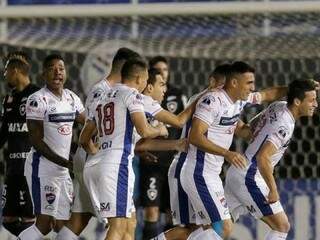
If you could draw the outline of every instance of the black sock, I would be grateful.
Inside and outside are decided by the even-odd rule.
[[[159,226],[158,222],[154,222],[144,221],[143,236],[143,240],[150,240],[152,238],[157,236],[160,232]]]

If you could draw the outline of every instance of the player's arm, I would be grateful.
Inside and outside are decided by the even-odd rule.
[[[44,121],[39,120],[35,120],[27,119],[27,126],[28,128],[30,141],[32,145],[37,151],[38,152],[50,161],[58,165],[72,169],[72,161],[70,161],[60,156],[53,151],[51,149],[43,140],[44,135],[43,122]]]
[[[131,118],[132,121],[136,129],[138,134],[143,138],[154,138],[160,136],[168,136],[168,132],[164,125],[161,124],[160,127],[155,128],[148,124],[144,113],[142,112],[134,112],[130,114]]]
[[[261,102],[272,102],[282,98],[283,97],[287,94],[288,87],[286,86],[274,86],[276,87],[271,87],[260,91],[261,97]]]
[[[241,138],[247,141],[250,141],[252,137],[252,132],[250,126],[251,125],[246,124],[241,120],[239,120],[236,127],[235,132],[235,134],[236,136]]]
[[[87,153],[92,154],[92,155],[97,153],[99,149],[98,148],[97,144],[94,144],[92,140],[93,136],[95,136],[97,132],[95,121],[91,120],[87,120],[80,134],[79,141],[80,146],[82,146]]]
[[[75,119],[76,122],[81,124],[84,125],[85,124],[86,116],[85,115],[85,111],[82,112],[78,114],[77,115]]]
[[[188,143],[187,139],[172,140],[160,139],[140,139],[135,146],[135,151],[141,152],[148,151],[167,151],[172,150],[182,152],[186,152],[188,144]]]
[[[269,141],[266,141],[261,148],[258,153],[256,157],[257,159],[257,165],[260,172],[262,176],[270,190],[268,197],[268,203],[273,203],[279,200],[279,195],[277,189],[276,183],[273,174],[273,168],[271,162],[271,156],[276,153],[277,150],[275,145]]]
[[[192,121],[192,126],[190,130],[189,137],[189,142],[195,146],[203,151],[213,154],[222,156],[229,162],[239,168],[244,168],[246,165],[246,160],[240,153],[229,151],[229,150],[219,146],[210,141],[204,134],[208,131],[209,125],[205,122],[201,120],[196,117],[194,117]]]

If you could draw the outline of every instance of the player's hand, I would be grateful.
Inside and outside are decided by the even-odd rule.
[[[158,158],[156,156],[149,152],[145,151],[141,152],[136,152],[136,154],[140,157],[141,161],[144,161],[146,163],[156,163],[158,162]]]
[[[228,162],[238,168],[244,169],[246,167],[247,163],[246,159],[242,154],[235,152],[231,151],[227,151],[227,152],[224,157]]]
[[[169,134],[167,129],[165,125],[162,123],[158,125],[158,127],[160,130],[160,136],[162,136],[166,138],[167,138]]]
[[[276,190],[272,190],[274,191],[270,191],[267,198],[267,202],[265,202],[271,204],[276,202],[279,201],[280,198],[279,197],[278,191]]]
[[[187,152],[189,144],[189,142],[187,138],[182,138],[184,139],[180,139],[179,138],[178,143],[176,146],[176,151],[183,152]]]

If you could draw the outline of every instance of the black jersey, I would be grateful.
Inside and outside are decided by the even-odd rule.
[[[8,149],[7,153],[5,157],[6,165],[6,175],[24,175],[24,163],[31,146],[28,136],[28,131],[26,121],[26,102],[29,96],[35,92],[39,90],[39,88],[32,84],[30,84],[21,92],[14,90],[4,98],[3,102],[2,111],[2,122],[0,132],[0,149],[8,141]]]
[[[185,109],[187,102],[187,97],[183,94],[181,90],[170,85],[168,85],[168,88],[163,101],[161,105],[165,109],[176,115],[183,111]],[[170,166],[171,163],[176,152],[177,151],[164,151],[162,152],[156,152],[155,154],[158,158],[159,159],[158,164],[169,166]],[[182,129],[172,128],[174,127],[168,126],[167,127],[169,134],[168,139],[180,139],[180,137]]]

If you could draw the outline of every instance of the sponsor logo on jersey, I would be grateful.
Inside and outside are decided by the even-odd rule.
[[[72,132],[72,127],[70,125],[66,124],[65,124],[61,126],[57,129],[60,134],[63,135],[70,135]]]
[[[107,203],[100,203],[100,211],[110,211],[110,203],[109,202]]]
[[[279,130],[278,131],[279,135],[283,138],[285,138],[287,136],[288,132],[288,131],[284,126],[280,126]]]
[[[236,124],[238,122],[240,114],[237,114],[237,115],[230,117],[221,117],[220,122],[219,124],[223,126],[228,126]]]
[[[11,132],[28,132],[27,124],[25,123],[8,123],[8,131]]]
[[[52,186],[46,185],[45,184],[44,191],[49,192],[54,192],[58,189],[57,188]]]
[[[46,193],[45,197],[46,195],[46,199],[49,204],[53,204],[54,200],[55,202],[56,196],[55,194],[50,192],[51,193]]]
[[[225,208],[229,207],[227,206],[227,202],[225,198],[225,197],[223,197],[219,199],[223,207]]]
[[[10,153],[9,156],[10,159],[26,159],[28,155],[29,152],[17,152],[15,153]]]
[[[49,121],[50,122],[73,122],[75,118],[76,114],[77,113],[74,112],[70,113],[62,113],[50,114],[48,115]]]

